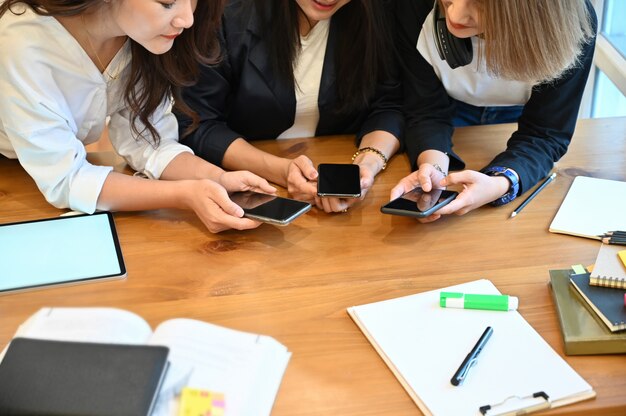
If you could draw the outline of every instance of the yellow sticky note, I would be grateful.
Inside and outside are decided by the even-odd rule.
[[[626,268],[626,250],[622,250],[617,253],[620,259]]]
[[[178,416],[224,416],[225,403],[223,394],[204,390],[185,387],[182,391]]]
[[[583,265],[579,264],[575,265],[573,265],[571,266],[575,274],[583,274],[587,272]]]

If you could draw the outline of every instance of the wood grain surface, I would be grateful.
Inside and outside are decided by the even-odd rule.
[[[566,361],[594,387],[598,398],[550,411],[554,415],[577,414],[626,415],[626,356],[564,356],[561,335],[548,283],[548,270],[568,268],[573,264],[592,264],[600,242],[548,232],[548,227],[576,174],[626,181],[626,118],[580,120],[568,154],[555,166],[558,178],[538,195],[515,219],[507,219],[519,201],[497,208],[487,206],[463,216],[451,216],[430,224],[421,224],[414,219],[380,214],[379,207],[388,201],[390,188],[410,170],[405,154],[395,156],[364,200],[344,214],[327,214],[314,209],[285,228],[265,224],[254,230],[210,234],[192,212],[174,210],[116,213],[115,218],[128,271],[126,280],[34,291],[0,297],[0,345],[6,345],[22,322],[43,306],[104,306],[124,308],[143,316],[153,327],[168,318],[187,317],[274,337],[293,352],[273,410],[273,415],[420,415],[419,410],[347,314],[349,306],[417,293],[481,278],[491,279],[501,292],[520,297],[520,313]],[[62,212],[48,204],[17,161],[0,158],[0,223],[58,216]],[[471,169],[479,169],[504,148],[515,124],[461,128],[455,132],[455,149]],[[355,150],[353,137],[339,136],[311,139],[260,142],[261,148],[286,156],[307,155],[315,162],[348,163]],[[118,170],[128,170],[112,151],[89,155],[94,163],[114,164]],[[589,201],[589,208],[603,201]]]

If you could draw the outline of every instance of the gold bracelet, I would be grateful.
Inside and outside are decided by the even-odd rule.
[[[379,150],[375,148],[371,147],[365,147],[357,150],[352,157],[352,161],[354,161],[356,157],[360,154],[368,152],[370,152],[374,153],[380,157],[383,161],[382,171],[383,170],[385,170],[388,160],[386,156]]]

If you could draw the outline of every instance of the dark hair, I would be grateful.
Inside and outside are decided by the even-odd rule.
[[[152,54],[136,42],[130,40],[132,56],[130,74],[124,90],[124,99],[131,112],[131,126],[136,135],[142,135],[143,131],[139,131],[136,124],[137,119],[143,124],[153,138],[155,145],[160,143],[160,135],[150,121],[150,117],[168,96],[173,96],[174,108],[192,118],[194,128],[198,123],[198,116],[182,99],[180,91],[182,87],[193,85],[199,76],[199,64],[216,64],[220,57],[220,49],[217,36],[223,9],[223,0],[199,0],[194,13],[194,22],[201,22],[184,31],[176,40],[172,48],[166,53],[159,55]],[[15,4],[23,3],[29,6],[35,13],[46,16],[71,16],[80,14],[102,5],[102,0],[6,0],[0,6],[0,17]]]
[[[337,94],[338,96],[337,111],[348,111],[367,107],[375,92],[377,80],[387,76],[390,72],[389,62],[392,58],[391,49],[392,45],[390,29],[387,25],[388,18],[383,0],[352,0],[336,12],[332,18],[338,29],[335,53]],[[253,0],[260,19],[263,32],[269,39],[269,44],[273,46],[270,51],[270,62],[279,76],[293,84],[294,78],[294,64],[301,45],[298,21],[298,14],[303,13],[295,0]]]

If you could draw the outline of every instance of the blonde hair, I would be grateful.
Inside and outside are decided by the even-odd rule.
[[[584,0],[479,0],[479,10],[484,40],[484,50],[478,52],[485,57],[487,72],[496,77],[536,83],[555,81],[567,70],[577,64],[583,47],[594,36],[591,18]]]

